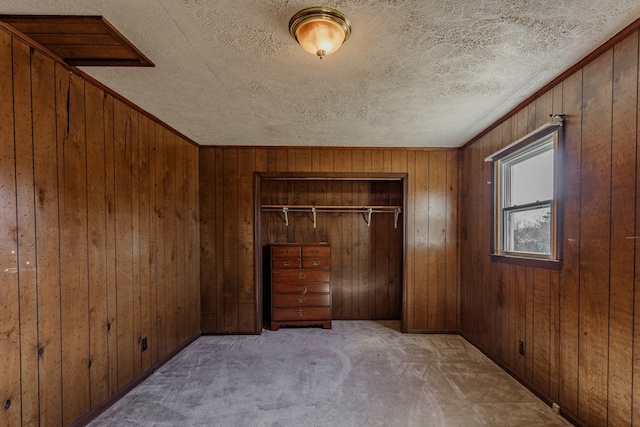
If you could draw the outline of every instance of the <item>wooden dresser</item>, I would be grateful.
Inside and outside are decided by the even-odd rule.
[[[331,329],[331,299],[330,276],[330,246],[326,243],[300,244],[288,243],[270,245],[271,266],[271,318],[270,329],[274,331],[285,325],[294,326],[310,326],[319,325],[326,329]]]

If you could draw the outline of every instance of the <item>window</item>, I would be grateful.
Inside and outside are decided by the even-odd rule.
[[[559,261],[558,237],[559,221],[558,217],[557,172],[556,156],[558,149],[558,140],[561,123],[550,123],[524,137],[487,158],[493,165],[494,204],[493,215],[493,236],[492,255],[500,257],[549,261]]]

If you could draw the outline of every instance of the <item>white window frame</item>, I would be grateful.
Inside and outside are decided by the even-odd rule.
[[[560,141],[562,123],[548,123],[486,158],[485,161],[492,162],[493,207],[491,256],[499,259],[503,258],[515,260],[537,260],[545,262],[560,262],[560,246],[559,232],[560,228],[559,207],[559,196],[560,166],[558,161],[559,157]],[[511,166],[541,154],[549,150],[553,150],[553,194],[551,200],[541,200],[518,206],[510,204],[510,179],[508,175]],[[506,228],[507,214],[511,212],[525,211],[549,207],[550,213],[550,253],[525,252],[509,250],[506,239]]]

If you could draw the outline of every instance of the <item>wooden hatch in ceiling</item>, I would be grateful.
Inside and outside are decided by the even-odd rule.
[[[16,15],[0,15],[0,21],[10,25],[64,60],[67,64],[75,66],[144,66],[151,67],[155,65],[102,16]]]

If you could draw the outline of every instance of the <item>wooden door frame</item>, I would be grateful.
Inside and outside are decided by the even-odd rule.
[[[406,217],[408,202],[407,198],[408,190],[408,173],[377,173],[349,172],[343,173],[331,172],[254,172],[254,232],[255,298],[255,304],[254,308],[256,321],[256,334],[261,334],[263,327],[263,265],[263,251],[261,213],[261,185],[263,180],[340,181],[402,181],[402,186],[402,240],[402,277],[401,332],[407,332],[407,320],[406,316],[407,308],[407,222]]]

